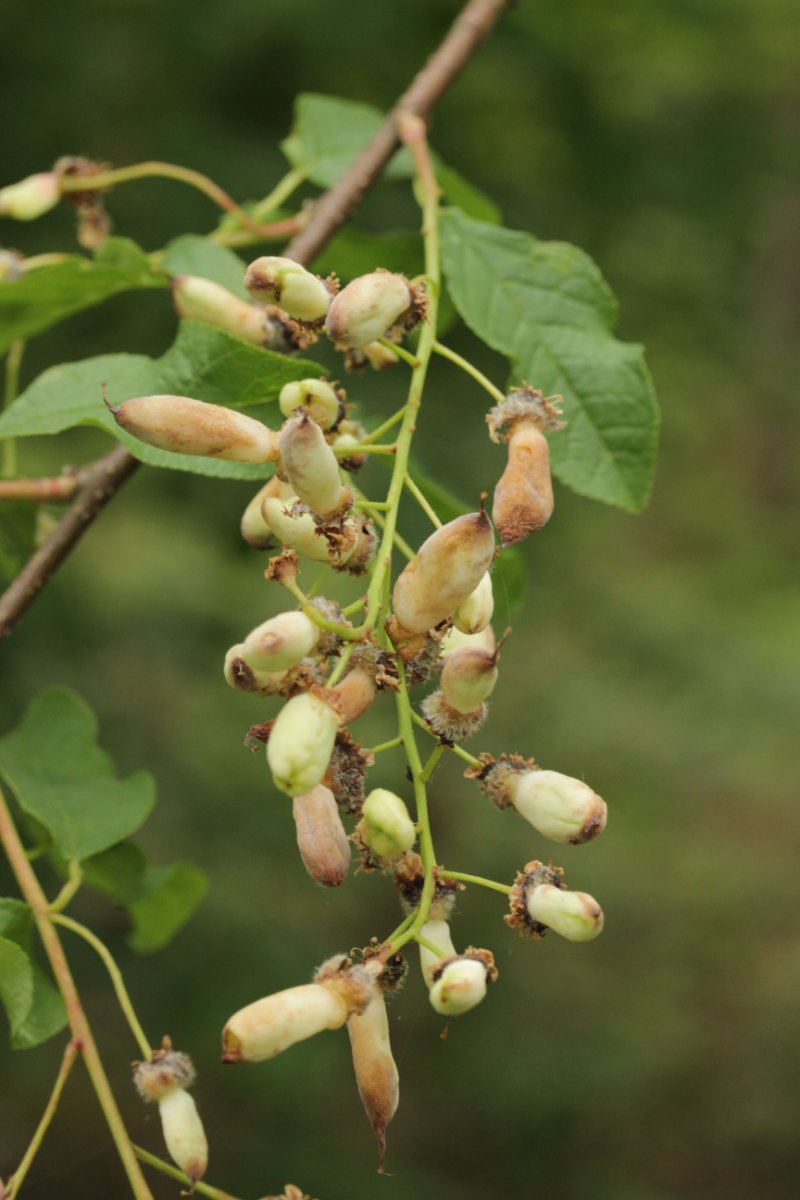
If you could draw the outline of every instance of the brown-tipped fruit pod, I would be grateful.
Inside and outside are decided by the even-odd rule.
[[[332,707],[313,692],[305,692],[292,697],[285,705],[276,719],[267,744],[267,760],[276,787],[292,797],[302,795],[321,783],[329,764],[339,724],[339,717]]]
[[[430,1002],[436,1012],[446,1016],[459,1016],[473,1008],[485,998],[487,987],[487,967],[480,959],[465,957],[458,957],[448,961],[436,976],[429,994]]]
[[[324,536],[312,515],[295,495],[282,500],[270,496],[265,500],[262,509],[265,521],[281,541],[313,561],[326,562],[334,566],[342,566],[354,552],[357,541],[356,532],[348,521],[342,522],[342,536],[332,539]]]
[[[549,446],[546,437],[533,422],[518,421],[508,436],[508,462],[493,494],[492,517],[503,546],[514,544],[544,526],[552,516],[554,501],[550,468]]]
[[[226,407],[181,396],[169,395],[153,395],[127,400],[117,407],[108,405],[109,411],[122,429],[142,441],[166,451],[193,456],[213,457],[233,461],[260,463],[277,460],[278,454],[278,435],[260,422]]]
[[[54,172],[45,172],[29,176],[17,183],[0,188],[0,216],[25,221],[33,220],[49,211],[58,204],[61,194],[59,178]]]
[[[242,656],[247,664],[256,671],[273,672],[283,671],[294,665],[313,651],[319,642],[320,628],[302,612],[290,611],[281,613],[258,626],[244,639]]]
[[[333,300],[327,313],[326,330],[328,337],[341,346],[349,348],[364,347],[380,339],[400,318],[404,319],[415,304],[414,294],[405,276],[379,270],[357,278],[347,285]]]
[[[270,1059],[290,1046],[327,1029],[336,1029],[344,1025],[348,1016],[348,1006],[343,997],[320,983],[311,983],[287,989],[261,999],[243,1008],[230,1018],[223,1032],[223,1061],[231,1063],[252,1063]]]
[[[441,642],[440,649],[441,656],[445,658],[463,648],[480,649],[492,655],[496,647],[496,639],[492,627],[488,624],[486,628],[475,634],[464,634],[454,626],[447,631]]]
[[[585,942],[595,939],[603,929],[604,917],[601,907],[593,897],[586,893],[573,891],[550,884],[543,884],[528,889],[526,896],[527,911],[532,921],[551,929],[560,936],[571,942]]]
[[[479,708],[492,692],[497,680],[496,651],[492,653],[476,648],[464,647],[446,656],[439,683],[446,702],[456,712],[464,714],[472,713]]]
[[[352,493],[341,484],[338,459],[327,442],[319,425],[306,412],[285,421],[280,434],[280,453],[284,471],[298,498],[317,516],[325,518],[341,515],[352,503]]]
[[[432,986],[435,971],[443,959],[456,957],[456,952],[452,939],[448,922],[443,919],[434,919],[426,922],[420,930],[420,936],[441,951],[440,955],[435,954],[420,942],[420,963],[424,980],[429,988]]]
[[[300,321],[314,323],[321,321],[328,311],[332,298],[332,294],[325,282],[293,260],[277,256],[262,256],[249,265],[244,280],[244,286],[253,298],[264,303],[277,305],[292,317]]]
[[[381,1168],[385,1152],[385,1130],[397,1110],[399,1099],[399,1074],[391,1050],[388,1019],[383,989],[376,982],[368,1005],[362,1013],[350,1017],[347,1023],[359,1096],[378,1142]]]
[[[307,871],[314,881],[326,887],[339,887],[347,876],[351,859],[351,847],[339,814],[338,806],[332,792],[320,783],[304,795],[293,798],[293,814],[296,827],[298,849]]]
[[[280,691],[285,681],[285,675],[283,671],[275,673],[258,671],[249,666],[244,657],[245,649],[244,643],[233,645],[226,653],[224,664],[224,677],[229,686],[236,690],[261,695],[274,695]]]
[[[405,804],[400,797],[386,789],[378,788],[369,793],[364,802],[361,820],[357,828],[361,839],[377,857],[388,863],[394,862],[412,847],[416,839],[416,829]]]
[[[258,549],[265,550],[271,548],[273,541],[273,533],[264,519],[262,508],[264,501],[269,497],[284,499],[294,494],[291,487],[275,475],[255,494],[248,504],[241,518],[240,528],[243,538],[251,545]]]
[[[172,1159],[194,1185],[206,1172],[208,1161],[208,1146],[202,1122],[193,1097],[181,1088],[176,1088],[159,1100],[159,1111],[165,1143]]]
[[[262,346],[265,334],[263,310],[240,299],[224,287],[208,279],[190,275],[180,275],[171,278],[171,288],[173,303],[179,315],[184,319],[202,322],[212,325],[257,346]]]
[[[483,576],[475,589],[453,612],[454,627],[463,634],[471,635],[482,632],[490,623],[493,613],[494,606],[493,591],[491,575],[487,572]]]
[[[279,396],[279,405],[282,415],[287,418],[292,416],[298,408],[306,409],[314,422],[324,429],[333,429],[344,415],[344,406],[337,392],[324,378],[310,378],[284,384]]]
[[[393,590],[393,608],[398,621],[411,633],[420,633],[432,628],[449,615],[472,593],[491,564],[494,553],[494,536],[491,523],[483,510],[458,517],[439,528],[426,540],[398,577]]]
[[[552,840],[564,844],[580,844],[591,840],[605,829],[607,818],[607,805],[586,783],[554,771],[532,769],[513,773],[510,777],[510,800],[515,809],[541,833]]]

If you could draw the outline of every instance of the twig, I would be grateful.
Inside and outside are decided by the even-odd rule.
[[[193,1193],[183,1192],[182,1195],[188,1195],[194,1193],[209,1197],[213,1200],[236,1200],[238,1199],[227,1192],[201,1181],[193,1183],[188,1176],[171,1164],[133,1143],[134,1154],[143,1162],[167,1176],[191,1187]]]
[[[65,502],[73,498],[81,483],[80,474],[74,473],[50,478],[6,480],[0,482],[0,501],[38,501]]]
[[[8,1181],[8,1190],[0,1192],[8,1200],[15,1200],[33,1162],[57,1109],[63,1088],[81,1048],[79,1042],[73,1038],[67,1043],[59,1070],[51,1094],[33,1137],[17,1169]]]

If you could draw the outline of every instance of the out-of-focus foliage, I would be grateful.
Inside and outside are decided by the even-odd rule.
[[[432,133],[442,158],[497,201],[509,226],[583,247],[599,265],[620,300],[619,338],[645,343],[664,412],[661,460],[651,507],[636,519],[558,490],[555,519],[523,551],[529,570],[527,614],[516,618],[482,746],[535,754],[541,764],[583,775],[610,803],[609,829],[588,855],[578,847],[558,855],[571,885],[596,894],[607,912],[606,932],[594,945],[524,944],[501,924],[502,898],[465,893],[454,936],[495,949],[502,977],[485,1004],[453,1026],[443,1043],[415,972],[391,1013],[403,1099],[389,1139],[389,1178],[378,1180],[343,1038],[327,1034],[263,1066],[228,1074],[217,1066],[219,1028],[231,1011],[261,993],[304,980],[323,957],[393,927],[397,912],[388,885],[358,876],[333,895],[314,890],[295,858],[289,808],[268,791],[264,761],[241,746],[248,725],[271,710],[224,687],[223,651],[282,602],[262,583],[259,556],[236,539],[249,485],[143,470],[124,490],[0,652],[2,729],[15,726],[28,700],[50,683],[75,686],[103,716],[104,741],[125,775],[144,766],[156,775],[162,804],[142,835],[155,861],[196,860],[212,879],[207,899],[164,957],[138,961],[123,946],[127,923],[100,898],[75,910],[111,940],[153,1040],[166,1031],[195,1056],[212,1142],[212,1178],[241,1195],[263,1195],[293,1177],[320,1200],[373,1197],[476,1200],[514,1190],[573,1200],[750,1200],[755,1195],[794,1200],[799,1172],[795,1116],[800,1057],[795,735],[800,697],[800,627],[793,574],[798,555],[797,301],[800,279],[796,54],[800,17],[795,0],[624,0],[611,6],[576,0],[566,5],[520,4],[436,111]],[[298,91],[332,92],[386,108],[457,11],[451,0],[348,4],[230,1],[226,4],[46,2],[6,6],[0,68],[4,92],[3,181],[20,178],[71,151],[124,163],[163,157],[205,170],[240,199],[263,196],[286,167],[279,150]],[[484,434],[484,395],[446,363],[434,364],[421,465],[455,492],[492,486],[498,461]],[[50,363],[104,353],[163,354],[176,327],[164,290],[115,298],[31,343],[22,383]],[[511,814],[495,813],[451,764],[434,790],[433,810],[461,814],[439,846],[443,858],[501,878],[549,847]],[[122,1195],[120,1168],[78,1073],[28,1193],[84,1198],[89,1176],[98,1194]],[[204,199],[165,181],[118,188],[109,199],[118,229],[150,250],[185,229],[207,230],[216,218]],[[59,1055],[58,1043],[1,1065],[0,1154],[6,1163],[27,1143]],[[70,946],[115,1082],[124,1094],[133,1049],[89,951]],[[107,442],[84,430],[22,444],[22,467],[31,474],[90,457]],[[401,185],[377,190],[358,218],[365,231],[409,227],[417,212]],[[31,253],[70,243],[71,217],[61,209],[33,226],[1,232]],[[348,383],[352,398],[388,415],[401,399],[402,371]],[[156,1147],[159,1134],[132,1094],[126,1110],[139,1140]],[[502,380],[505,362],[485,352],[480,367]],[[358,731],[367,744],[382,736],[378,715]],[[390,755],[375,782],[398,786]],[[414,539],[427,532],[412,513],[403,531]],[[458,332],[454,346],[470,354],[470,336]],[[155,1181],[156,1196],[174,1196],[173,1185]]]

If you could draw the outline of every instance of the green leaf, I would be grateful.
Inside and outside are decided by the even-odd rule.
[[[28,905],[16,899],[0,898],[0,940],[6,939],[15,944],[25,953],[31,967],[32,996],[30,1005],[25,1015],[16,1025],[12,1024],[12,1047],[16,1049],[32,1048],[58,1033],[67,1024],[67,1015],[61,996],[51,981],[30,958],[30,947],[33,922],[33,915]]]
[[[0,523],[0,584],[4,585],[14,579],[35,548],[37,506],[30,503],[13,503],[4,501],[2,507],[2,523]]]
[[[97,722],[92,711],[81,698],[66,689],[54,688],[40,695],[29,706],[18,728],[0,740],[0,772],[14,790],[19,806],[49,829],[59,853],[65,858],[84,859],[116,843],[140,827],[155,804],[155,785],[150,775],[140,771],[125,780],[117,780],[109,756],[96,744]]]
[[[84,883],[105,892],[128,911],[133,923],[133,929],[128,941],[133,950],[143,953],[153,952],[165,946],[187,921],[209,889],[207,875],[192,864],[178,863],[163,867],[151,866],[139,848],[128,842],[123,842],[84,862]]]
[[[314,93],[303,93],[296,98],[293,125],[289,135],[280,146],[293,168],[301,170],[312,183],[324,188],[329,187],[339,179],[374,135],[385,118],[379,110],[367,104]],[[387,178],[412,178],[413,165],[407,150],[397,152],[388,165],[385,174]]]
[[[33,974],[32,965],[27,954],[13,941],[0,936],[0,996],[7,1013],[13,1038],[23,1025],[33,1003]]]
[[[641,509],[648,499],[654,472],[658,422],[657,404],[641,347],[616,340],[612,333],[617,313],[615,299],[590,257],[566,243],[542,242],[528,234],[506,230],[467,217],[452,209],[441,214],[443,263],[451,295],[464,320],[482,340],[511,359],[514,375],[549,395],[563,395],[567,428],[551,438],[553,473],[579,493],[635,512]]]
[[[449,204],[459,209],[466,215],[485,222],[496,225],[502,223],[502,215],[498,206],[479,189],[469,182],[457,171],[438,162],[436,169],[437,180]]]
[[[242,284],[247,264],[231,250],[206,237],[192,234],[186,234],[170,241],[165,248],[162,263],[165,270],[171,275],[187,274],[209,279],[225,287],[239,298],[248,301],[249,297]]]
[[[143,251],[133,242],[123,238],[108,238],[92,260],[80,255],[70,256],[66,261],[34,270],[18,279],[0,284],[0,353],[4,352],[15,339],[29,337],[84,309],[91,307],[122,291],[166,286],[168,281],[164,274],[153,269]]]
[[[265,351],[203,323],[181,322],[175,342],[160,359],[128,354],[105,355],[51,368],[38,377],[0,418],[0,437],[53,434],[81,424],[97,425],[123,443],[135,457],[151,465],[222,478],[263,479],[272,471],[268,465],[231,462],[174,454],[149,446],[121,430],[102,402],[101,384],[107,381],[109,402],[115,405],[135,396],[158,394],[179,394],[235,408],[245,408],[276,400],[285,382],[328,373],[318,364]]]

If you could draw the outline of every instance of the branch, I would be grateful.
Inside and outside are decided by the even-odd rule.
[[[441,44],[395,105],[376,134],[343,176],[314,206],[312,217],[307,226],[291,241],[283,254],[308,266],[336,231],[360,203],[366,193],[374,184],[399,144],[397,118],[403,112],[425,117],[464,68],[480,44],[510,4],[512,0],[469,0]]]

